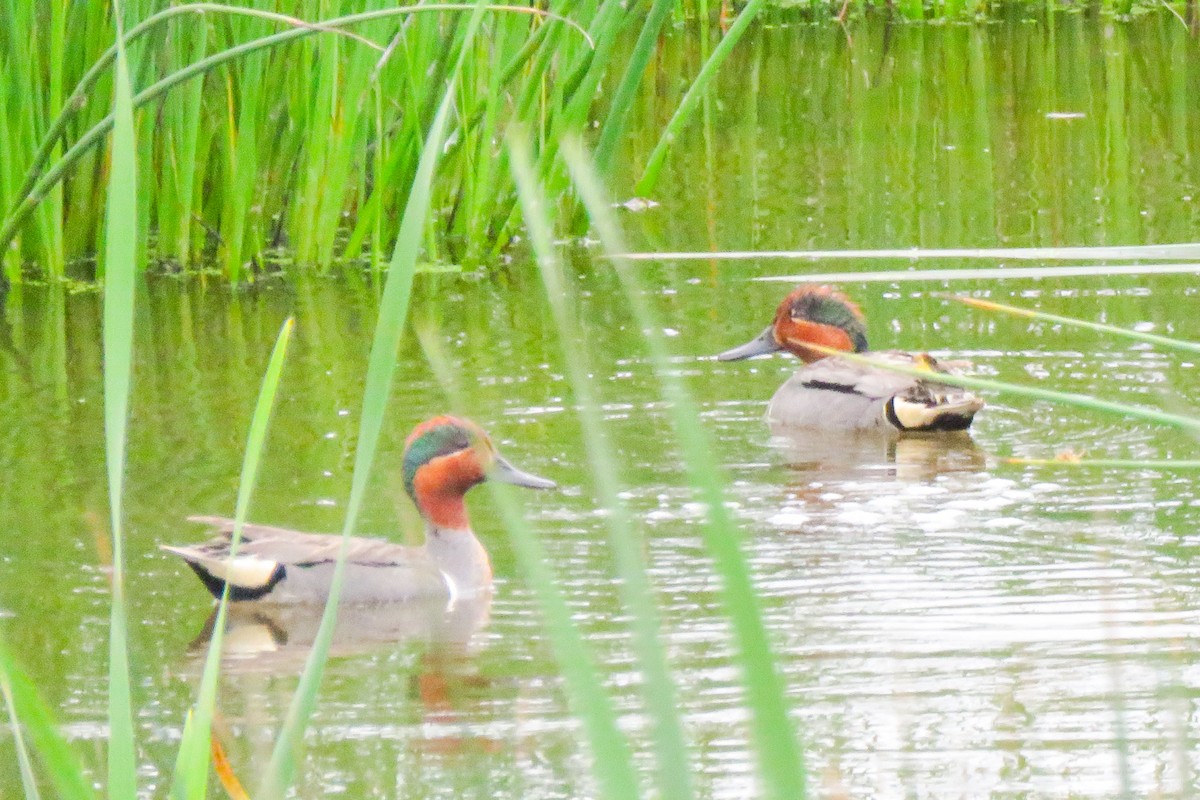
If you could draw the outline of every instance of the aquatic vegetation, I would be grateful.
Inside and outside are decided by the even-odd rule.
[[[369,252],[381,264],[393,211],[374,177],[395,169],[394,184],[406,194],[375,324],[355,441],[353,477],[343,532],[355,532],[383,426],[423,248],[426,259],[455,246],[470,249],[447,232],[496,232],[482,219],[500,219],[508,232],[525,219],[553,319],[545,324],[547,350],[562,352],[586,442],[586,469],[608,514],[597,526],[607,526],[618,579],[611,592],[622,630],[634,633],[639,704],[622,708],[564,591],[563,569],[525,524],[515,500],[500,492],[496,498],[512,539],[518,574],[532,585],[571,708],[580,717],[598,795],[622,799],[644,794],[627,721],[643,710],[651,722],[653,751],[637,755],[653,763],[654,796],[684,798],[698,794],[688,770],[699,744],[689,741],[670,644],[659,639],[660,611],[647,573],[647,536],[622,512],[630,454],[615,452],[607,438],[599,380],[589,373],[587,358],[572,359],[580,340],[607,321],[572,319],[585,293],[558,261],[552,231],[568,226],[574,211],[551,212],[560,186],[571,181],[611,260],[598,260],[588,267],[604,274],[632,312],[635,346],[642,349],[669,430],[651,442],[655,447],[675,449],[689,497],[697,499],[696,541],[689,558],[712,561],[721,614],[731,633],[734,713],[745,714],[754,776],[766,796],[801,798],[808,787],[790,689],[781,672],[771,631],[763,620],[766,596],[755,583],[715,455],[713,438],[639,275],[620,255],[625,249],[600,177],[568,133],[588,117],[593,90],[529,81],[524,110],[561,120],[559,134],[538,127],[501,147],[485,139],[500,130],[502,72],[478,67],[491,57],[495,63],[558,62],[558,49],[541,50],[541,42],[551,37],[554,21],[497,25],[483,7],[453,20],[429,14],[404,29],[413,36],[396,44],[407,56],[397,81],[423,85],[417,109],[424,117],[413,120],[389,107],[394,98],[375,90],[360,91],[368,106],[374,101],[374,122],[342,127],[352,114],[339,105],[346,79],[371,85],[374,51],[353,68],[350,79],[324,44],[307,43],[307,65],[320,67],[311,83],[293,78],[278,83],[268,70],[275,57],[264,51],[212,75],[223,78],[223,107],[197,82],[182,90],[173,112],[163,99],[159,117],[142,116],[143,127],[177,125],[172,145],[164,150],[183,159],[187,174],[173,173],[174,195],[144,186],[157,166],[171,172],[170,159],[135,138],[130,70],[123,51],[117,50],[115,126],[110,160],[96,153],[91,169],[111,181],[103,235],[81,222],[78,254],[103,241],[104,257],[106,452],[114,540],[108,795],[131,796],[139,788],[133,747],[123,587],[122,482],[136,314],[133,274],[144,265],[147,232],[167,218],[177,235],[179,264],[193,264],[205,249],[194,214],[213,222],[213,245],[226,259],[225,275],[239,277],[246,260],[263,249],[255,240],[286,237],[290,245],[307,236],[313,264],[339,259],[337,239],[315,229],[344,212],[335,188],[340,174],[360,181],[354,202],[360,212],[347,241],[370,242]],[[0,646],[0,690],[17,734],[13,737],[26,797],[39,797],[38,772],[65,798],[93,797],[90,782],[22,670]],[[297,775],[305,725],[313,713],[332,635],[337,599],[329,604],[305,671],[278,733],[270,763],[239,771],[262,778],[255,799],[282,796]],[[203,797],[206,789],[221,623],[213,636],[196,702],[183,724],[172,780],[172,797]],[[362,127],[407,131],[403,158],[389,146],[362,139],[373,165],[359,169],[355,161],[307,141],[280,121],[290,109],[324,124],[337,135],[362,136]],[[265,427],[281,378],[291,323],[285,323],[276,342],[247,439],[236,517],[245,519],[265,439]],[[52,245],[56,228],[35,213],[23,231],[20,254],[7,256],[9,269],[18,258]],[[233,31],[263,34],[271,27],[263,19],[227,20],[204,27],[204,38],[234,41]],[[1129,415],[1128,404],[1087,404],[1082,396],[1037,390],[1027,396]],[[502,39],[531,35],[508,62],[479,43],[483,30]],[[424,348],[453,406],[466,405],[453,386],[458,379],[429,345]],[[61,189],[99,206],[87,173]],[[1173,415],[1142,413],[1142,419],[1195,431],[1198,423]],[[445,44],[454,54],[446,63],[436,62],[435,80],[423,73],[436,59],[421,59]],[[256,106],[286,96],[297,103],[271,106],[283,116],[258,115]],[[600,78],[581,63],[572,75],[578,87]],[[272,160],[271,182],[260,183],[255,161]],[[998,382],[978,382],[980,389],[1019,392],[1022,387]],[[464,124],[464,110],[474,101],[480,128]],[[190,125],[216,109],[220,127]],[[293,202],[297,217],[274,217],[275,210]],[[190,213],[174,207],[174,198],[193,198]],[[297,33],[322,41],[335,34],[309,30]],[[338,39],[335,48],[355,49],[361,42]],[[212,196],[203,187],[229,186],[229,193]],[[662,25],[664,5],[645,23]],[[470,185],[454,174],[470,164]],[[143,53],[154,52],[149,43],[134,44]]]
[[[487,5],[484,40],[467,45],[467,3],[362,11],[353,4],[302,3],[294,18],[266,10],[198,3],[134,15],[129,34],[139,126],[138,157],[144,178],[137,221],[153,231],[154,259],[185,269],[214,260],[232,281],[275,268],[283,251],[289,261],[327,271],[335,261],[382,265],[438,101],[436,87],[458,57],[465,63],[456,78],[454,128],[432,192],[433,221],[424,259],[474,264],[496,257],[520,224],[502,143],[511,120],[538,121],[539,173],[561,188],[565,181],[553,158],[560,136],[603,122],[608,142],[619,138],[628,115],[625,103],[596,111],[600,78],[623,72],[616,40],[636,17],[627,16],[615,0],[571,5],[570,16],[518,6]],[[55,277],[90,274],[89,256],[103,249],[97,193],[106,166],[95,148],[113,122],[104,113],[113,22],[95,7],[55,6],[48,19],[34,2],[17,2],[0,55],[0,196],[0,247],[8,280],[20,280],[26,268]],[[666,16],[660,1],[623,73],[626,94],[638,83]],[[50,44],[43,52],[28,49],[48,28]]]
[[[127,9],[142,185],[137,219],[149,232],[146,261],[166,270],[216,269],[234,282],[289,268],[383,267],[437,100],[431,89],[462,45],[467,3],[366,10],[361,2],[302,2],[286,16],[264,1],[233,7],[204,2],[167,7],[145,0]],[[452,133],[435,186],[422,262],[451,268],[492,266],[520,229],[521,213],[502,144],[513,122],[533,126],[536,170],[553,197],[570,189],[555,155],[563,135],[597,133],[597,165],[607,179],[627,169],[629,189],[645,196],[659,186],[672,144],[706,114],[723,65],[763,28],[753,26],[762,14],[774,25],[804,14],[828,20],[841,3],[826,4],[675,4],[658,0],[643,17],[611,1],[573,3],[550,12],[495,4],[485,15],[486,44],[476,41],[458,81]],[[103,268],[102,192],[107,165],[99,146],[109,128],[113,25],[104,5],[11,2],[0,43],[0,262],[9,281],[41,277],[93,280]],[[956,117],[974,119],[970,134],[984,139],[990,126],[980,92],[981,35],[972,34],[972,50],[948,42],[945,58],[975,83],[922,92],[917,84],[904,92],[919,104],[936,95]],[[634,91],[654,74],[660,81],[677,70],[680,80],[663,84],[667,119],[651,141],[630,150],[624,138],[640,111]],[[981,13],[1006,16],[1011,6],[903,2],[872,12],[938,18]],[[705,58],[680,62],[664,44],[664,33],[672,20],[688,26],[672,35],[700,41]],[[908,124],[897,125],[897,157],[912,160],[927,149]],[[1186,102],[1183,73],[1147,77],[1169,100]],[[827,91],[841,66],[826,59],[806,81],[811,92]],[[1030,61],[1028,80],[1057,74],[1055,49]],[[976,174],[989,174],[997,155],[974,155]],[[864,117],[876,114],[862,96],[853,105]],[[1128,131],[1121,127],[1112,145],[1129,147]],[[1051,14],[1041,20],[1051,33],[1061,26]],[[723,32],[711,20],[720,12],[728,22]],[[1127,0],[1102,6],[1117,11]]]

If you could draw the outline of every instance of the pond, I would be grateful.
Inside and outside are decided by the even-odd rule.
[[[1010,466],[999,456],[1194,458],[1196,442],[1173,430],[1029,400],[991,395],[969,437],[889,441],[770,430],[763,417],[766,400],[797,365],[787,357],[719,364],[712,356],[759,333],[790,284],[753,278],[910,265],[766,261],[653,261],[639,267],[722,465],[803,738],[813,797],[1188,796],[1197,772],[1200,610],[1199,501],[1189,472]],[[787,26],[759,29],[735,54],[698,121],[675,146],[652,209],[622,215],[634,248],[657,251],[1144,244],[1195,240],[1198,224],[1200,114],[1197,45],[1167,13],[1121,23],[1072,14],[967,26]],[[252,512],[254,520],[315,531],[341,529],[378,290],[367,280],[295,276],[234,290],[201,277],[151,277],[140,291],[127,494],[132,645],[142,781],[161,796],[196,683],[209,599],[192,574],[157,545],[200,540],[189,513],[232,513],[246,428],[272,341],[288,314],[298,322]],[[307,741],[297,796],[575,798],[593,794],[586,753],[535,605],[487,491],[470,496],[473,525],[492,553],[497,579],[495,599],[444,615],[354,610],[343,622]],[[108,599],[98,294],[27,285],[13,292],[1,361],[0,626],[87,761],[103,774]],[[519,467],[557,480],[562,490],[520,495],[529,528],[543,539],[639,753],[649,750],[629,635],[559,343],[532,266],[521,257],[490,275],[422,274],[410,315],[449,355],[466,408]],[[584,297],[574,310],[621,466],[627,500],[643,530],[702,798],[745,798],[757,791],[744,708],[715,576],[699,537],[702,513],[687,483],[644,341],[603,258],[582,245],[569,252]],[[1142,275],[839,283],[865,310],[872,344],[970,359],[976,374],[1186,412],[1200,400],[1195,361],[1100,334],[991,316],[940,299],[947,290],[1200,340],[1194,275]],[[220,730],[235,768],[251,787],[294,688],[316,621],[304,613],[258,613],[237,618],[219,701]],[[361,531],[401,540],[418,525],[399,478],[399,457],[410,426],[451,406],[412,335],[407,334]],[[698,56],[685,30],[665,41],[624,155],[630,184]],[[22,791],[8,731],[0,737],[0,796]]]

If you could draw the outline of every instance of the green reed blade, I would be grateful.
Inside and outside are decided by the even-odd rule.
[[[119,32],[120,4],[114,1],[114,16],[118,23],[118,45],[114,83],[113,131],[105,229],[103,328],[105,437],[113,552],[112,556],[108,710],[109,728],[108,759],[108,792],[111,798],[134,798],[137,778],[129,674],[125,592],[122,504],[129,400],[132,370],[136,257],[139,242],[136,173],[137,146],[133,115],[132,89],[126,55]]]
[[[1005,393],[1144,420],[1200,434],[1200,419],[1153,409],[1104,400],[1077,393],[1071,393],[994,380],[937,372],[890,363],[865,355],[844,352],[819,345],[805,343],[806,347],[857,363],[957,387]]]
[[[589,463],[602,508],[606,511],[605,522],[620,578],[618,589],[631,618],[634,650],[643,680],[643,702],[653,723],[658,797],[684,800],[694,796],[687,748],[678,703],[678,694],[663,646],[657,604],[643,558],[644,534],[634,523],[621,496],[620,466],[609,436],[605,433],[588,355],[567,343],[582,340],[569,309],[577,290],[567,282],[554,247],[549,206],[537,185],[524,134],[510,134],[511,166],[524,212],[524,216],[557,331],[569,380],[577,402]],[[577,686],[573,693],[580,708],[589,697],[595,702],[604,697],[603,686]],[[629,762],[610,764],[598,757],[597,771],[606,778],[623,769],[633,770]],[[613,731],[594,731],[593,742],[601,735],[620,735],[615,726]],[[610,797],[630,796],[611,786]],[[592,721],[595,727],[608,721],[602,717]],[[611,715],[611,703],[606,703],[605,711]],[[623,752],[614,748],[613,759]]]
[[[604,123],[595,150],[597,169],[604,175],[611,171],[619,138],[624,132],[625,122],[633,106],[637,89],[645,75],[647,65],[657,46],[661,29],[674,6],[674,0],[654,0],[625,68],[625,72],[612,98],[609,114]]]
[[[1016,316],[1107,333],[1126,338],[1150,343],[1169,348],[1200,354],[1200,343],[1197,343],[1096,322],[1008,305],[987,300],[962,296],[945,295],[946,298],[986,311],[995,311]]]
[[[671,411],[671,419],[685,456],[685,466],[692,486],[707,506],[707,523],[703,528],[706,547],[722,580],[722,601],[733,628],[738,658],[746,688],[754,750],[759,765],[765,796],[782,800],[795,800],[806,795],[805,767],[798,737],[790,718],[785,682],[777,667],[770,639],[763,623],[761,601],[755,589],[739,533],[724,503],[724,480],[713,457],[714,450],[700,421],[700,412],[671,362],[664,335],[633,265],[618,256],[610,255],[610,261],[630,304],[632,315],[645,334],[650,359]],[[562,153],[575,184],[607,253],[614,254],[625,251],[612,209],[579,143],[564,141]]]
[[[161,212],[158,225],[160,239],[166,251],[163,255],[173,255],[185,269],[192,261],[192,233],[195,226],[193,218],[199,216],[202,209],[202,200],[198,198],[196,188],[203,183],[205,156],[200,149],[201,114],[203,109],[203,81],[195,81],[167,106],[172,112],[166,134],[169,138],[167,144],[172,149],[170,190],[164,202],[172,204],[165,214]],[[184,50],[178,56],[184,64],[201,58],[208,45],[208,26],[200,24],[195,32],[184,37]]]
[[[449,3],[381,9],[347,15],[313,24],[280,15],[211,3],[196,3],[169,8],[154,15],[136,26],[136,30],[144,32],[174,16],[189,14],[196,16],[198,11],[253,16],[298,26],[285,31],[238,44],[187,66],[161,79],[137,94],[133,99],[134,107],[141,107],[175,87],[249,53],[274,47],[280,44],[354,25],[397,16],[474,10],[477,4]],[[43,142],[23,188],[0,220],[0,252],[6,252],[24,222],[47,194],[65,175],[112,128],[113,118],[111,114],[98,122],[79,138],[51,168],[41,171],[55,144],[48,138]],[[485,10],[499,13],[531,15],[561,24],[581,35],[591,44],[591,38],[579,24],[553,12],[535,8],[498,4],[486,4]],[[72,94],[67,108],[51,128],[56,138],[68,124],[74,107],[82,104],[85,98],[76,92]],[[88,73],[96,72],[95,82],[110,56],[107,52]]]
[[[733,24],[704,64],[659,138],[635,187],[635,194],[645,197],[653,192],[669,149],[691,117],[713,78],[732,50],[765,4],[765,0],[749,0],[740,12]]]
[[[417,174],[412,184],[388,272],[368,363],[356,454],[341,547],[334,573],[331,591],[313,647],[283,723],[256,798],[263,800],[280,799],[293,780],[303,732],[313,711],[334,628],[343,579],[347,544],[357,522],[384,418],[394,372],[395,361],[407,313],[422,235],[429,213],[435,167],[444,145],[447,124],[455,95],[455,83],[471,41],[478,29],[485,5],[479,3],[472,14],[465,39],[421,153]]]
[[[30,755],[22,731],[22,725],[18,717],[12,692],[12,688],[6,672],[0,666],[0,692],[3,696],[10,723],[11,732],[26,800],[40,800],[40,794]]]
[[[253,52],[243,60],[241,78],[238,83],[237,102],[230,102],[230,111],[237,107],[236,120],[229,117],[228,155],[223,207],[221,218],[221,239],[225,246],[222,253],[226,274],[234,283],[241,279],[243,266],[250,259],[245,252],[248,237],[246,229],[251,207],[256,204],[255,185],[259,167],[260,142],[259,119],[265,82],[266,52]]]
[[[592,649],[583,637],[561,590],[562,579],[551,565],[551,559],[540,539],[531,532],[514,492],[508,486],[489,481],[486,485],[512,542],[519,572],[535,598],[543,618],[543,627],[562,674],[569,703],[582,722],[594,762],[592,770],[601,797],[610,800],[635,799],[641,797],[628,742],[618,726],[616,713],[597,668]],[[459,379],[436,338],[424,330],[418,338],[434,374],[450,401],[450,407],[471,417],[470,404],[461,392]]]
[[[226,584],[218,605],[217,614],[212,630],[197,699],[188,716],[179,750],[171,788],[171,798],[203,800],[207,790],[211,729],[229,598],[229,585]],[[239,485],[230,550],[230,559],[235,556],[241,541],[243,524],[246,520],[272,412],[286,357],[287,348],[294,326],[294,318],[288,318],[281,327],[263,378],[248,432]]]
[[[44,703],[29,678],[12,659],[5,642],[0,638],[0,683],[14,728],[14,737],[19,736],[16,726],[21,726],[42,763],[49,781],[54,788],[55,796],[64,800],[93,800],[96,796],[76,756],[63,736],[49,709]],[[23,781],[26,768],[22,765]]]

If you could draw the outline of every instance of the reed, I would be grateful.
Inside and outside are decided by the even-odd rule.
[[[619,460],[604,426],[595,388],[589,376],[593,373],[586,352],[578,352],[567,343],[581,339],[569,309],[578,301],[578,289],[567,278],[552,242],[553,223],[548,203],[536,183],[526,141],[518,135],[511,146],[512,167],[536,258],[573,392],[578,402],[586,449],[600,504],[605,510],[609,544],[615,554],[622,600],[632,621],[631,628],[640,673],[645,676],[643,703],[654,722],[654,747],[657,796],[672,800],[683,800],[694,796],[690,774],[688,750],[677,703],[678,693],[662,643],[659,613],[642,551],[645,545],[645,533],[636,526],[622,497]],[[603,764],[599,766],[607,773],[613,768]]]
[[[37,688],[12,657],[5,642],[0,638],[0,687],[14,734],[14,741],[21,764],[22,780],[26,800],[33,800],[39,797],[37,778],[33,773],[33,755],[37,756],[44,768],[44,772],[58,797],[68,800],[92,800],[96,796],[77,756],[59,730],[53,714],[41,698]]]
[[[314,645],[278,736],[255,798],[282,798],[294,777],[303,732],[313,710],[333,634],[344,573],[346,545],[356,526],[384,419],[395,366],[396,354],[407,315],[420,244],[430,207],[436,165],[444,147],[458,77],[480,27],[485,4],[479,2],[468,21],[430,129],[424,143],[388,271],[369,359],[350,496],[343,528],[343,543],[335,570],[330,594]]]
[[[114,86],[113,130],[105,228],[103,347],[104,351],[104,421],[112,550],[108,703],[108,794],[113,797],[133,797],[138,789],[130,682],[124,564],[123,503],[129,398],[132,377],[135,280],[139,232],[137,217],[137,153],[129,66],[118,26]],[[113,8],[119,18],[120,6],[118,1]]]
[[[722,599],[734,633],[738,664],[742,672],[751,720],[752,744],[767,798],[800,798],[806,796],[806,773],[798,735],[790,716],[785,688],[762,617],[762,602],[755,588],[738,531],[725,504],[721,471],[713,458],[708,434],[699,423],[700,415],[696,404],[672,365],[663,330],[648,302],[640,279],[629,263],[618,256],[612,258],[613,268],[641,330],[645,331],[648,356],[661,383],[663,395],[672,411],[671,418],[683,455],[689,480],[706,509],[705,546],[722,581]],[[570,143],[563,154],[587,211],[608,254],[617,254],[626,250],[608,200],[580,144]]]
[[[564,687],[574,713],[580,720],[592,759],[592,776],[597,788],[597,796],[610,800],[641,797],[631,745],[619,725],[616,708],[606,689],[593,652],[574,618],[562,588],[562,577],[554,567],[540,538],[528,531],[518,503],[507,487],[489,482],[489,487],[505,528],[512,539],[520,570],[537,599],[544,631],[562,673]],[[461,384],[440,346],[432,336],[423,334],[421,342],[427,358],[453,408],[472,412],[461,390]]]
[[[216,704],[217,686],[229,599],[229,587],[227,583],[219,602],[195,704],[188,714],[177,755],[176,766],[171,785],[171,797],[180,800],[187,798],[204,798],[207,790],[212,721]],[[268,425],[280,382],[294,321],[289,317],[281,328],[261,385],[248,433],[239,487],[229,556],[234,557],[238,549],[267,435]]]
[[[154,231],[155,256],[183,267],[215,261],[230,280],[241,280],[267,269],[277,248],[286,247],[292,262],[327,271],[335,262],[357,264],[365,256],[380,264],[382,243],[395,237],[403,193],[395,189],[410,182],[437,105],[435,87],[450,67],[444,55],[461,47],[471,4],[439,4],[361,12],[344,3],[306,7],[304,20],[268,11],[266,2],[237,7],[197,2],[150,13],[129,28],[139,125],[138,154],[145,178],[138,207],[139,220]],[[112,119],[96,112],[110,95],[112,51],[100,42],[113,35],[113,22],[88,5],[71,6],[50,21],[73,55],[58,70],[46,68],[26,49],[39,32],[36,1],[12,0],[14,22],[0,52],[0,130],[7,134],[0,148],[0,246],[8,281],[20,281],[25,270],[60,277],[70,263],[81,278],[92,276],[83,260],[102,248],[97,202],[105,172],[92,149],[111,128]],[[506,171],[489,167],[504,155],[499,146],[513,113],[502,100],[506,93],[521,100],[518,109],[548,132],[582,130],[588,123],[597,83],[613,61],[624,18],[612,1],[598,6],[575,4],[576,19],[527,7],[488,4],[488,47],[478,44],[466,52],[455,89],[462,114],[433,191],[434,225],[425,241],[430,259],[482,258],[511,237],[520,219],[512,215],[514,192]],[[73,219],[70,238],[62,235],[63,216]],[[71,191],[62,198],[62,179],[69,173]],[[56,75],[51,85],[39,84],[45,74]],[[65,99],[63,86],[77,84]],[[547,96],[541,86],[558,87]]]

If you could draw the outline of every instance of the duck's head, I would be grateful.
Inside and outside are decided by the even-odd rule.
[[[477,425],[466,419],[445,415],[435,417],[419,424],[407,438],[403,459],[403,478],[406,490],[425,518],[440,528],[466,529],[467,521],[463,496],[474,486],[486,480],[493,480],[531,488],[543,489],[556,488],[555,482],[519,470],[499,454],[487,434]]]
[[[848,352],[862,352],[868,349],[864,318],[858,307],[840,292],[828,286],[806,284],[798,287],[787,296],[778,307],[774,321],[755,340],[717,355],[718,360],[737,360],[783,350],[793,353],[807,363],[822,359],[825,354],[805,346],[810,343]]]

